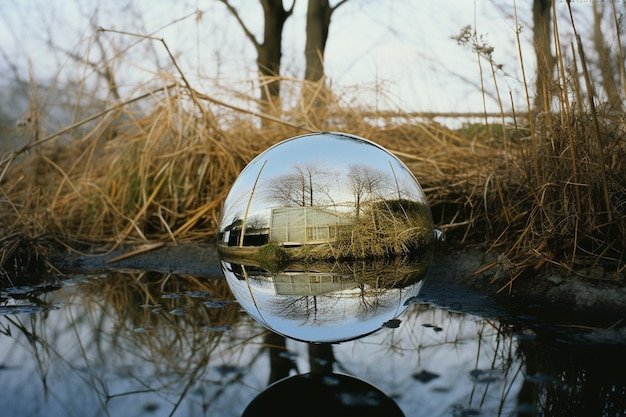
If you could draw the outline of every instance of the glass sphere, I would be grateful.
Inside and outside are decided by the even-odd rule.
[[[251,161],[235,181],[225,201],[218,231],[218,248],[225,277],[238,302],[252,317],[275,332],[294,339],[312,342],[335,342],[357,338],[389,324],[406,309],[410,299],[416,295],[430,266],[436,234],[429,207],[418,181],[400,160],[382,147],[363,138],[341,133],[319,133],[294,137],[271,147]]]

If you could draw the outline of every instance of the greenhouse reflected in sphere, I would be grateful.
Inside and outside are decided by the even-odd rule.
[[[243,308],[258,321],[276,332],[295,339],[316,342],[333,342],[351,339],[370,333],[402,313],[411,297],[416,295],[429,268],[436,236],[429,207],[419,183],[405,165],[391,153],[369,140],[341,133],[318,133],[291,138],[271,147],[251,161],[234,183],[225,201],[219,226],[218,247],[224,273],[231,289]]]

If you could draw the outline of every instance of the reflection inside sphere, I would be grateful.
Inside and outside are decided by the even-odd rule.
[[[381,318],[391,319],[402,312],[404,304],[415,292],[430,264],[436,234],[428,205],[420,185],[404,164],[388,151],[368,140],[340,133],[322,133],[301,136],[286,140],[268,149],[247,165],[233,185],[225,201],[218,233],[218,249],[225,275],[237,299],[252,316],[276,332],[296,339],[319,342],[345,340],[374,331],[384,322]]]
[[[277,333],[301,341],[323,343],[331,343],[355,339],[376,331],[401,314],[419,292],[428,270],[428,253],[420,263],[404,257],[390,259],[326,262],[317,262],[306,266],[294,264],[279,272],[270,272],[256,265],[236,263],[223,258],[222,265],[229,287],[241,305],[255,320]]]

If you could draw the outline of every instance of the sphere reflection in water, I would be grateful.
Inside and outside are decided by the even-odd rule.
[[[244,411],[242,417],[272,416],[279,417],[285,416],[316,417],[322,416],[329,417],[359,417],[370,416],[403,417],[404,413],[393,400],[377,388],[364,381],[351,376],[339,374],[309,373],[286,378],[273,384],[255,398]]]
[[[417,294],[431,262],[435,233],[429,208],[420,185],[404,164],[388,151],[368,140],[340,133],[322,133],[301,136],[286,140],[263,152],[244,169],[233,185],[225,201],[219,228],[218,250],[229,286],[244,309],[258,321],[276,332],[295,339],[314,342],[334,342],[351,339],[373,332],[405,310],[408,300]]]

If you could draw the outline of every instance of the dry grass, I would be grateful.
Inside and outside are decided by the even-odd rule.
[[[423,248],[429,248],[433,247],[434,234],[430,221],[429,214],[424,212],[425,207],[421,204],[405,200],[390,200],[383,203],[371,203],[362,208],[353,226],[341,229],[336,240],[311,253],[312,257],[317,257],[331,259],[361,259],[402,256],[407,255]]]
[[[162,80],[162,86],[42,139],[34,125],[32,137],[39,140],[1,159],[0,164],[0,203],[3,207],[3,270],[12,259],[13,235],[28,243],[52,238],[72,248],[97,245],[111,248],[127,241],[193,241],[214,239],[222,203],[238,173],[257,153],[286,138],[312,131],[344,131],[376,141],[402,159],[422,184],[432,209],[435,225],[447,234],[449,245],[478,244],[498,253],[511,274],[505,290],[520,276],[551,264],[572,272],[580,271],[581,264],[601,264],[604,269],[601,279],[616,279],[624,276],[626,243],[626,134],[622,118],[600,112],[592,105],[584,106],[584,88],[565,75],[568,62],[558,55],[561,109],[555,113],[517,115],[513,123],[485,123],[454,131],[431,121],[375,125],[376,111],[342,104],[340,93],[335,91],[322,114],[312,114],[306,103],[279,117],[259,115],[194,91],[181,73],[182,81]],[[294,80],[286,80],[283,94],[288,95]],[[571,96],[578,99],[576,106],[569,103]],[[267,121],[260,128],[259,117]],[[133,111],[139,103],[143,111]]]
[[[64,238],[115,243],[130,239],[167,239],[178,241],[214,233],[220,204],[242,167],[256,154],[272,143],[272,139],[259,134],[249,121],[242,121],[235,135],[229,136],[216,125],[214,117],[208,110],[199,114],[182,95],[184,89],[176,87],[163,93],[155,101],[148,114],[140,116],[127,112],[119,112],[117,117],[128,120],[109,135],[104,135],[100,125],[80,138],[62,144],[50,143],[24,153],[20,159],[10,163],[2,179],[7,198],[36,219],[42,230]],[[34,192],[41,200],[37,207],[25,207],[21,196],[30,197]],[[20,190],[20,196],[9,195],[10,190]],[[30,172],[26,175],[21,174],[26,166]]]
[[[623,217],[625,193],[624,166],[626,148],[622,121],[611,119],[601,121],[603,152],[600,156],[592,140],[592,127],[587,115],[546,116],[534,132],[539,147],[534,155],[530,151],[530,130],[519,126],[490,126],[492,136],[487,128],[452,131],[435,123],[412,123],[380,128],[366,123],[356,110],[340,113],[334,120],[350,120],[352,134],[370,138],[396,153],[419,179],[427,195],[436,225],[447,233],[449,244],[482,244],[505,255],[515,267],[515,274],[553,261],[570,270],[582,259],[614,261],[621,269],[626,231]],[[233,112],[228,116],[238,121],[231,128],[220,127],[212,110],[218,106],[206,104],[202,113],[185,95],[185,86],[176,86],[152,98],[151,112],[142,116],[122,111],[115,115],[128,121],[112,131],[99,124],[80,138],[62,142],[49,141],[4,163],[2,181],[3,201],[13,214],[4,218],[5,229],[26,230],[30,236],[46,235],[75,248],[84,243],[112,247],[123,242],[165,240],[173,242],[214,239],[222,201],[239,172],[252,158],[272,144],[304,131],[277,123],[272,128],[260,129],[251,115]],[[605,171],[611,204],[609,212],[605,204],[600,169]],[[344,126],[326,126],[330,130],[344,130]],[[535,166],[540,167],[540,177],[535,177]]]

